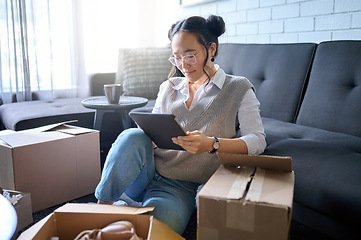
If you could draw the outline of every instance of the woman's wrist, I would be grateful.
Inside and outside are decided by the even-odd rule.
[[[212,137],[207,137],[207,142],[206,147],[207,145],[206,152],[212,151],[213,150],[214,138]]]

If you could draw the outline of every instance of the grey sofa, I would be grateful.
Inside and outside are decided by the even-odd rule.
[[[317,44],[254,45],[230,44],[221,46],[219,56],[217,60],[227,73],[246,76],[255,86],[257,96],[261,103],[261,112],[266,134],[267,147],[264,153],[270,155],[291,156],[293,160],[293,166],[295,174],[295,186],[293,219],[334,239],[357,239],[361,236],[358,226],[361,221],[361,69],[361,41],[334,41]]]
[[[266,133],[267,147],[264,154],[292,157],[295,174],[295,183],[293,220],[298,222],[333,239],[359,239],[358,226],[361,220],[361,41],[331,41],[318,44],[310,43],[288,44],[221,44],[216,62],[229,74],[246,76],[254,85],[256,89],[256,94],[261,103],[261,113]],[[92,87],[100,89],[102,85],[97,86],[96,80]],[[151,105],[141,110],[151,111]]]

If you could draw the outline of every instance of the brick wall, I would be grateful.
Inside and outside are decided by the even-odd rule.
[[[180,7],[180,14],[182,18],[194,15],[200,15],[206,17],[210,14],[222,15],[226,23],[226,34],[221,37],[220,42],[255,43],[275,43],[316,42],[345,39],[361,39],[361,0],[219,0],[213,2],[187,7]]]

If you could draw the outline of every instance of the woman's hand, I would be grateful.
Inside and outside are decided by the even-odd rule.
[[[187,136],[180,136],[172,138],[172,141],[176,144],[181,146],[187,151],[193,154],[198,154],[210,151],[213,149],[213,144],[214,140],[213,137],[209,137],[205,135],[201,132],[197,130],[192,132],[187,131]]]

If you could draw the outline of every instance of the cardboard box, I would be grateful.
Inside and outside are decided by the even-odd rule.
[[[72,126],[60,123],[33,129],[15,132],[8,131],[4,134],[0,134],[0,186],[6,189],[16,190],[31,193],[32,207],[34,212],[89,194],[93,193],[100,179],[100,159],[99,132],[95,130]]]
[[[31,239],[38,240],[49,239],[56,236],[60,239],[73,239],[81,232],[85,230],[99,229],[104,227],[113,222],[123,220],[130,221],[135,226],[135,230],[138,236],[148,240],[178,240],[184,239],[172,230],[165,224],[159,221],[151,215],[143,214],[152,211],[155,207],[148,207],[140,208],[120,206],[89,204],[67,204],[56,210],[51,214],[24,232],[19,236],[18,240],[26,240]]]
[[[294,173],[290,167],[292,167],[291,158],[287,157],[256,156],[238,155],[231,154],[227,155],[219,154],[220,159],[225,165],[221,166],[209,180],[201,190],[199,194],[198,219],[198,234],[199,240],[248,239],[246,240],[260,239],[277,240],[288,239],[289,232],[292,215],[292,208],[294,185]]]
[[[17,227],[15,232],[17,232],[31,224],[33,222],[32,211],[31,198],[30,193],[16,191],[8,190],[4,190],[9,193],[12,200],[11,202],[14,207],[17,214]]]

